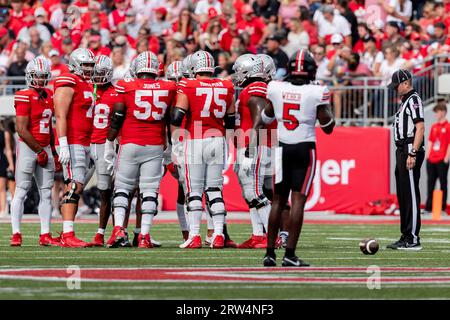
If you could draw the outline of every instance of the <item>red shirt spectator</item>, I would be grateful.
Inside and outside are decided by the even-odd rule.
[[[126,1],[124,0],[115,0],[115,3],[116,9],[111,12],[108,17],[109,23],[110,28],[114,28],[118,26],[120,23],[125,22],[126,13],[128,5]]]
[[[89,1],[87,0],[78,0],[74,2],[73,5],[78,7],[80,9],[81,13],[86,13],[88,10]]]
[[[91,23],[93,18],[97,18],[100,20],[100,24],[101,28],[108,29],[109,29],[109,25],[108,18],[107,14],[105,12],[101,11],[101,6],[98,2],[94,1],[93,1],[89,3],[89,7],[88,12],[82,14],[81,19],[81,23],[83,27],[83,31],[89,29],[91,29]]]
[[[50,16],[53,11],[60,7],[60,0],[43,0],[42,5],[42,6],[47,12],[49,16]]]
[[[98,31],[97,33],[96,31],[91,31],[91,34],[89,38],[89,43],[88,48],[93,52],[95,56],[102,55],[110,56],[111,51],[108,47],[102,46],[101,40],[101,36]]]
[[[261,18],[255,16],[252,7],[246,4],[242,9],[243,18],[237,25],[237,30],[241,32],[247,32],[250,36],[250,45],[255,47],[259,45],[262,38],[264,34],[264,30],[266,29],[266,25]]]
[[[302,23],[304,30],[308,33],[310,41],[310,46],[316,45],[319,43],[318,39],[318,30],[316,25],[310,21],[308,20],[303,20]]]
[[[27,27],[33,25],[34,17],[31,10],[24,8],[24,0],[12,0],[11,3],[12,8],[9,13],[10,18],[7,27],[13,31],[16,36],[17,36],[19,32],[23,27]]]
[[[69,30],[69,29],[66,23],[62,23],[61,28],[52,35],[51,42],[53,46],[53,48],[57,49],[60,52],[62,52],[62,41],[66,38],[70,38],[73,44],[74,48],[78,47],[81,41],[81,33],[80,29],[76,28]]]
[[[430,144],[429,151],[429,156],[428,161],[432,163],[438,163],[442,161],[446,158],[447,151],[450,141],[450,123],[445,119],[434,124],[433,124],[430,130],[429,140]]]
[[[231,44],[233,37],[237,35],[237,26],[236,19],[233,17],[228,20],[228,27],[224,29],[219,33],[218,38],[221,48],[226,51],[230,51]]]

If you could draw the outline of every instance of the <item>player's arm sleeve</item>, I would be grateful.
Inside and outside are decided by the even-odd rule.
[[[72,87],[72,88],[76,86],[76,81],[74,77],[70,74],[65,74],[58,76],[55,80],[54,88],[55,90],[60,87]]]
[[[30,107],[30,97],[19,90],[15,95],[14,98],[14,106],[16,110],[16,116],[29,116],[31,108]]]
[[[324,87],[320,87],[320,89],[317,94],[315,100],[316,106],[323,105],[329,105],[331,100],[331,94],[329,90],[326,86],[322,86]]]
[[[327,134],[331,134],[334,128],[335,124],[335,120],[332,112],[330,106],[330,93],[329,89],[324,85],[318,92],[316,99],[316,106],[317,118],[319,122],[321,129]]]
[[[418,97],[414,95],[409,99],[408,107],[410,111],[411,117],[413,121],[414,124],[425,121],[424,120],[424,110],[422,102],[422,100]]]

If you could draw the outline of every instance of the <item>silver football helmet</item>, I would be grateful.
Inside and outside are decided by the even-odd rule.
[[[214,73],[215,67],[214,63],[215,64],[213,56],[208,52],[200,50],[194,53],[191,58],[192,62],[192,68],[194,76],[198,73],[204,72],[209,73]]]
[[[274,77],[276,73],[276,67],[274,62],[272,58],[266,54],[259,54],[257,55],[261,60],[263,65],[264,77],[264,78],[267,82],[273,80]]]
[[[138,55],[135,59],[135,63],[134,72],[136,76],[141,73],[148,73],[153,74],[157,76],[159,73],[159,65],[160,65],[159,61],[157,57],[153,52],[149,51],[145,51]]]
[[[166,78],[169,80],[173,80],[177,82],[183,77],[182,68],[182,62],[180,61],[174,61],[167,67],[166,72]]]
[[[187,78],[193,78],[194,76],[193,71],[193,67],[191,57],[192,59],[192,54],[191,54],[187,56],[182,60],[182,72],[184,77]]]
[[[95,84],[101,85],[106,84],[111,82],[113,74],[113,66],[111,58],[105,55],[100,55],[95,58],[95,63],[94,70],[92,78],[92,82]]]
[[[92,75],[94,69],[95,63],[95,57],[92,51],[88,49],[84,48],[78,48],[71,53],[69,59],[69,64],[73,69],[73,73],[85,78],[90,79]]]
[[[25,72],[26,83],[28,87],[38,88],[42,88],[46,87],[51,77],[51,68],[49,60],[41,57],[37,57],[39,58],[35,58],[28,63],[26,67]]]
[[[257,56],[253,54],[245,54],[238,57],[235,62],[232,68],[234,72],[232,75],[233,82],[240,87],[247,79],[252,78],[261,78],[265,79],[265,77],[262,60]]]
[[[125,73],[124,78],[127,79],[131,79],[136,78],[135,67],[135,59],[132,59],[130,63],[130,65],[128,71]]]

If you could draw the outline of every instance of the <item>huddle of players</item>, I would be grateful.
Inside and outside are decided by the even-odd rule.
[[[329,104],[329,94],[325,87],[314,85],[306,102],[312,106],[299,108],[303,94],[287,93],[273,99],[267,85],[269,81],[277,95],[282,82],[271,82],[275,69],[272,59],[265,55],[245,54],[238,58],[233,67],[235,84],[244,89],[234,103],[234,84],[229,80],[214,78],[214,59],[208,52],[198,51],[179,62],[172,63],[166,71],[167,79],[158,79],[159,61],[152,52],[143,52],[133,60],[127,77],[112,86],[112,61],[106,56],[95,57],[89,49],[77,49],[70,56],[69,66],[72,72],[58,77],[55,81],[55,94],[45,88],[50,77],[50,67],[47,60],[39,58],[32,60],[26,68],[27,89],[18,91],[14,98],[20,139],[16,174],[17,188],[12,207],[13,236],[10,245],[21,245],[20,221],[25,197],[34,175],[41,197],[39,212],[41,223],[40,244],[68,247],[104,246],[104,234],[109,217],[112,200],[114,228],[107,247],[129,246],[128,235],[126,231],[131,201],[135,192],[139,192],[140,228],[137,228],[137,247],[150,248],[159,244],[150,239],[150,229],[158,208],[158,192],[161,179],[167,168],[180,182],[177,210],[184,239],[181,248],[201,248],[200,223],[203,209],[202,200],[205,194],[209,233],[206,242],[213,248],[236,247],[226,232],[226,212],[222,194],[227,131],[241,130],[245,132],[251,131],[250,135],[236,135],[237,156],[235,167],[244,196],[250,210],[253,232],[251,238],[238,246],[242,248],[267,248],[269,257],[274,257],[272,249],[279,244],[279,218],[275,232],[268,222],[271,205],[269,198],[271,183],[263,169],[270,166],[271,139],[260,140],[254,130],[278,128],[279,142],[300,136],[300,142],[315,140],[314,127],[317,118],[321,123],[330,118],[326,127],[331,127],[330,113],[321,119],[318,107]],[[80,195],[89,178],[88,172],[90,160],[94,160],[101,197],[100,222],[98,231],[93,241],[89,243],[78,239],[74,232],[74,222]],[[283,158],[282,183],[278,193],[276,180],[274,202],[281,199],[276,195],[281,193],[283,204],[277,203],[275,210],[285,210],[290,190],[294,200],[297,191],[305,201],[311,185],[315,164],[313,153],[308,153],[306,167],[299,172],[285,166]],[[55,167],[62,166],[66,187],[61,206],[63,221],[63,231],[58,239],[50,235],[50,195]],[[303,79],[299,87],[314,79],[317,67],[308,51],[302,50],[291,58],[288,78]],[[51,119],[56,116],[56,135],[53,134]],[[294,230],[295,247],[300,231]],[[299,217],[291,212],[289,221]],[[294,170],[290,178],[284,176],[290,170]],[[295,103],[285,103],[286,99],[294,99]],[[304,124],[301,115],[310,122]],[[285,110],[278,114],[279,105]],[[276,117],[279,123],[272,122]]]

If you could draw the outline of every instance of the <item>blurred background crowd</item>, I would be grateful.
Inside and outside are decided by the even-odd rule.
[[[0,0],[0,75],[22,76],[27,62],[34,57],[42,55],[51,60],[54,76],[65,71],[69,54],[77,47],[88,47],[96,54],[110,55],[114,64],[114,80],[121,79],[128,68],[131,59],[141,52],[149,49],[158,55],[164,66],[200,49],[209,51],[215,58],[218,76],[225,77],[230,74],[232,64],[239,55],[248,52],[270,54],[277,66],[277,78],[283,77],[287,60],[292,53],[301,48],[308,48],[314,55],[319,66],[318,78],[336,77],[335,84],[342,82],[339,78],[345,76],[380,76],[387,82],[394,70],[403,67],[413,70],[422,68],[421,63],[429,56],[449,52],[450,0],[427,1],[423,0],[259,0],[108,0],[102,1],[80,0]]]

